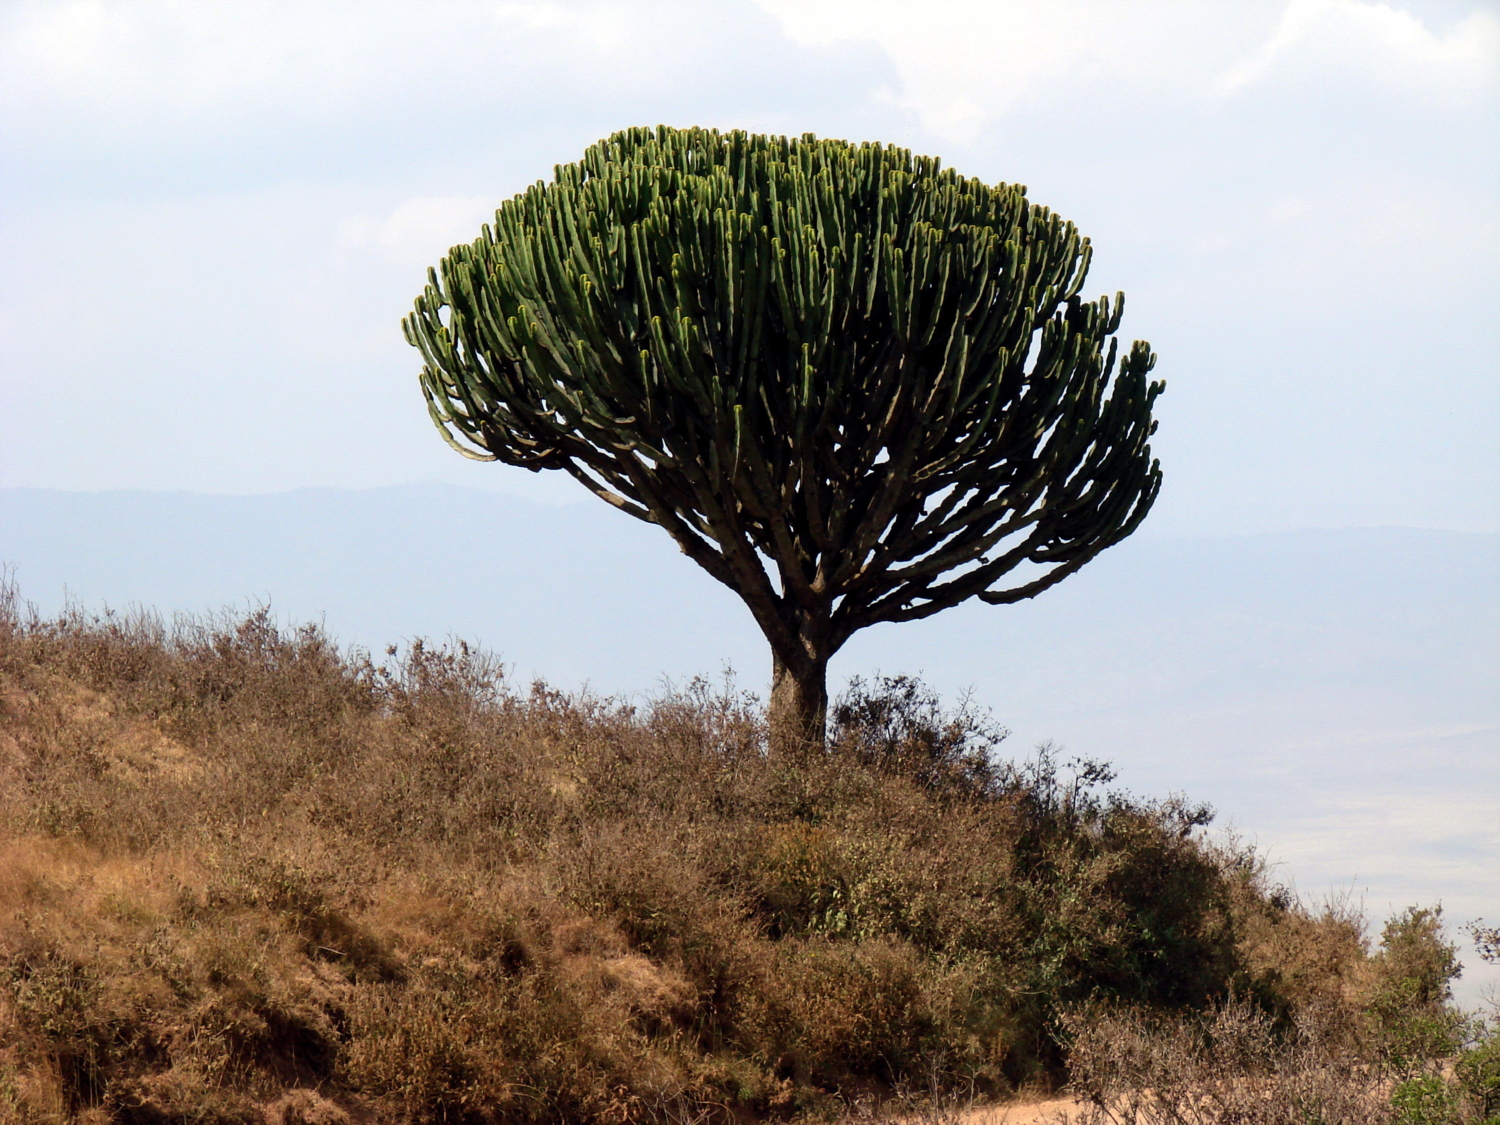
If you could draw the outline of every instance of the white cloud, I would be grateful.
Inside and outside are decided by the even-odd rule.
[[[1297,197],[1285,197],[1276,202],[1271,209],[1269,216],[1272,221],[1278,223],[1289,222],[1306,216],[1312,209],[1310,204],[1305,198]]]
[[[1046,87],[1071,78],[1122,79],[1155,85],[1208,76],[1212,60],[1266,20],[1267,4],[1227,6],[1191,0],[1120,3],[1116,0],[1055,0],[1043,5],[1024,0],[957,0],[918,7],[904,0],[757,0],[781,21],[785,34],[802,45],[824,45],[844,40],[875,41],[893,60],[903,87],[888,98],[916,113],[925,128],[945,139],[967,142],[1011,108]]]
[[[560,31],[585,40],[597,51],[605,53],[618,51],[627,45],[631,36],[631,22],[620,8],[597,7],[580,9],[551,2],[508,2],[500,4],[496,10],[496,17],[504,22],[518,23],[533,31]]]
[[[7,53],[13,58],[29,56],[41,71],[50,71],[59,78],[75,81],[86,79],[107,61],[110,41],[120,35],[122,19],[119,10],[112,12],[97,0],[85,0],[63,5],[30,23],[23,23],[12,35]]]
[[[1500,19],[1490,12],[1476,11],[1443,33],[1435,32],[1409,11],[1360,0],[1290,0],[1273,34],[1257,52],[1220,76],[1219,89],[1226,94],[1271,77],[1281,64],[1299,60],[1324,72],[1356,72],[1383,84],[1399,84],[1466,98],[1491,95],[1500,73]]]
[[[476,238],[482,224],[493,217],[495,199],[485,196],[433,196],[407,199],[381,219],[361,216],[347,220],[338,230],[338,243],[346,248],[362,250],[375,249],[392,258],[423,264],[432,263],[450,247]]]
[[[1119,2],[1115,0],[954,0],[917,6],[905,0],[757,0],[780,20],[787,36],[806,46],[858,39],[877,43],[895,63],[902,87],[885,98],[914,112],[926,129],[944,139],[967,143],[1013,108],[1050,90],[1092,81],[1102,87],[1101,113],[1107,113],[1114,93],[1124,90],[1167,89],[1188,100],[1202,100],[1272,78],[1284,62],[1300,59],[1311,71],[1368,78],[1459,98],[1467,104],[1492,96],[1500,70],[1500,18],[1479,10],[1446,31],[1434,31],[1409,11],[1360,0],[1300,0],[1227,4],[1197,0]]]
[[[11,14],[0,43],[8,96],[59,101],[109,115],[117,121],[163,113],[176,120],[206,117],[244,97],[257,104],[295,99],[304,107],[322,105],[352,71],[361,36],[333,11],[307,6],[272,7],[251,3],[223,6],[161,2],[111,6],[98,0],[70,0],[60,4],[27,6]]]
[[[267,112],[295,120],[335,120],[370,99],[417,90],[428,100],[510,85],[540,65],[584,66],[630,44],[632,9],[621,3],[583,6],[546,2],[492,4],[467,0],[428,7],[388,0],[293,4],[240,0],[233,4],[208,4],[182,0],[144,0],[126,5],[96,0],[18,4],[0,15],[0,100],[10,108],[2,115],[20,127],[23,107],[60,105],[125,126],[214,121]]]

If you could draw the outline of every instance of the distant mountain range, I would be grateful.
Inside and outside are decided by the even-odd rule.
[[[1364,897],[1371,914],[1441,898],[1451,919],[1500,918],[1500,536],[1400,528],[1303,531],[1229,538],[1169,539],[1137,535],[1039,599],[1012,607],[962,606],[924,622],[866,630],[834,662],[835,681],[860,672],[919,673],[950,698],[966,687],[1012,731],[1015,754],[1049,738],[1074,753],[1113,761],[1124,785],[1144,794],[1180,790],[1215,803],[1224,819],[1257,838],[1305,893],[1341,886]],[[744,687],[764,692],[769,655],[742,605],[677,552],[665,535],[592,501],[557,507],[445,484],[356,490],[310,489],[275,495],[0,490],[0,561],[14,566],[23,595],[53,613],[68,594],[86,606],[202,612],[266,601],[287,620],[321,620],[340,641],[376,648],[416,636],[461,636],[498,652],[522,682],[539,675],[560,688],[631,694],[732,665]],[[1463,992],[1472,997],[1489,974],[1472,965]]]

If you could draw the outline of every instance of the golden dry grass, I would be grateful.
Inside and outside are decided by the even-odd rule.
[[[1237,989],[1282,1022],[1312,1002],[1355,1011],[1372,972],[1356,918],[1308,911],[1271,888],[1253,854],[1204,841],[1194,807],[1109,795],[1107,771],[1084,762],[1069,771],[1045,753],[1017,766],[994,756],[1001,734],[972,710],[946,711],[909,680],[862,686],[847,700],[827,755],[794,761],[768,754],[760,708],[735,690],[696,683],[640,706],[513,684],[481,653],[418,644],[381,662],[337,651],[316,629],[279,630],[266,614],[166,626],[153,617],[30,619],[9,590],[0,600],[0,1123],[47,1122],[700,1122],[835,1115],[857,1105],[888,1117],[914,1089],[933,1107],[955,1093],[995,1099],[1065,1079],[1062,1016],[1087,1000],[1190,1013]]]

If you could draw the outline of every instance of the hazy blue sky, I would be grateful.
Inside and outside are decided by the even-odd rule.
[[[203,3],[8,0],[0,16],[0,485],[92,490],[126,487],[241,492],[438,480],[572,499],[573,483],[460,460],[430,430],[398,324],[431,264],[455,241],[470,239],[497,203],[619,126],[664,122],[897,141],[985,179],[1021,182],[1095,240],[1094,292],[1127,291],[1126,333],[1151,339],[1168,385],[1157,444],[1168,482],[1149,529],[1193,533],[1390,524],[1500,530],[1500,381],[1494,337],[1500,310],[1500,11],[1494,3],[1325,0],[1010,3],[1003,0],[694,0],[684,3]]]

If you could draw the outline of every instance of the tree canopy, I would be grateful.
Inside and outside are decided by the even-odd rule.
[[[687,555],[743,599],[773,648],[772,712],[810,741],[822,737],[827,661],[859,628],[925,617],[972,597],[998,604],[1035,596],[1132,532],[1150,510],[1162,478],[1148,444],[1160,382],[1147,381],[1156,358],[1143,341],[1118,349],[1123,296],[1080,299],[1091,255],[1088,239],[1014,185],[988,185],[889,145],[660,127],[619,131],[502,206],[474,243],[454,247],[430,276],[403,328],[424,359],[421,381],[433,421],[460,453],[536,470],[561,469],[620,510],[661,526]]]

